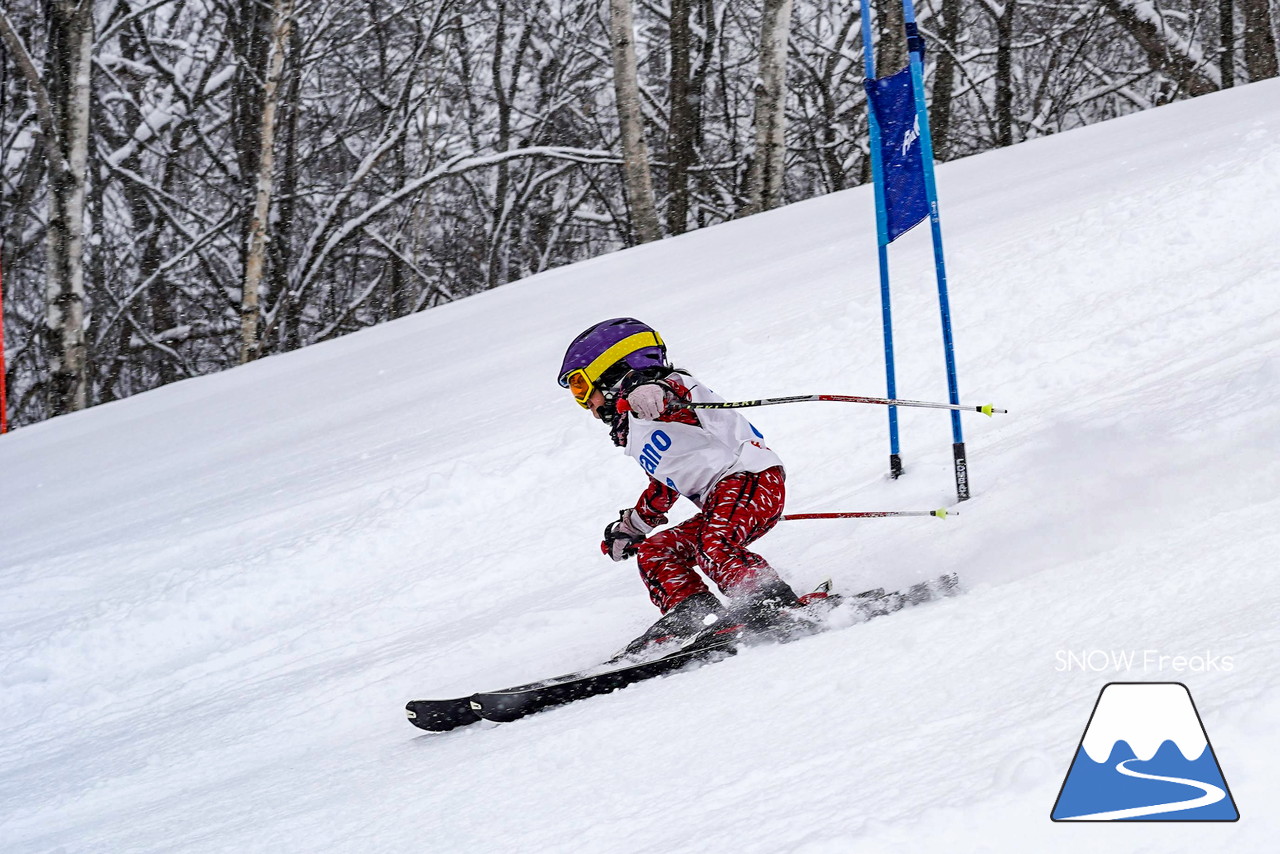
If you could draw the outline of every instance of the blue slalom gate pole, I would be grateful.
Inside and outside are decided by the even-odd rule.
[[[929,210],[936,269],[944,348],[950,403],[959,404],[959,398],[945,266],[933,157],[933,149],[924,91],[923,70],[924,44],[917,27],[912,0],[903,0],[904,21],[909,53],[913,92],[920,133],[922,165]],[[956,489],[958,501],[968,500],[970,491],[961,421],[958,411],[953,410],[951,416]]]
[[[868,92],[867,108],[876,215],[879,273],[882,305],[882,317],[886,371],[887,398],[897,400],[893,342],[889,268],[887,248],[889,244],[885,195],[880,143],[880,127]],[[870,11],[867,0],[861,0],[861,20],[864,51],[865,76],[868,81],[875,79],[875,65]],[[899,442],[897,407],[891,405],[888,409],[890,447],[890,477],[896,479],[903,473]]]

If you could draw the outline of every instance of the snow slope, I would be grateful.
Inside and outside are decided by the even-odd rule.
[[[799,588],[833,575],[841,589],[899,585],[950,568],[963,573],[967,595],[509,724],[427,736],[404,722],[404,701],[503,686],[598,661],[654,619],[632,564],[612,565],[597,550],[600,528],[639,493],[644,478],[552,381],[567,339],[599,318],[634,313],[661,329],[675,357],[728,398],[820,392],[882,394],[883,381],[871,195],[865,187],[563,269],[323,345],[0,436],[0,849],[6,852],[423,851],[760,852],[931,851],[1272,851],[1280,826],[1272,807],[1280,793],[1280,590],[1274,558],[1280,548],[1280,80],[1260,83],[949,164],[939,171],[962,399],[1008,407],[1007,417],[965,416],[974,495],[956,518],[783,523],[759,548]],[[1054,825],[1048,817],[1099,690],[1109,680],[1185,681],[1243,816],[1237,824]],[[790,510],[932,509],[952,499],[948,416],[936,411],[902,411],[906,478],[889,482],[883,408],[805,403],[751,414],[789,465]],[[919,228],[893,247],[900,395],[946,399],[928,233]],[[1136,650],[1129,669],[1081,670],[1079,653],[1093,663]]]

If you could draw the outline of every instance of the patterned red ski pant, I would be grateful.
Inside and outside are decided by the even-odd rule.
[[[774,467],[759,473],[737,473],[722,479],[708,494],[700,513],[680,524],[652,535],[638,547],[637,555],[641,577],[648,587],[652,601],[664,614],[687,597],[708,589],[696,571],[696,566],[731,599],[748,592],[763,584],[781,579],[761,556],[750,551],[746,547],[772,529],[781,516],[785,500],[785,473],[781,467]]]

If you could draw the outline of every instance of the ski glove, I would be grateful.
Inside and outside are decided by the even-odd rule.
[[[655,421],[663,414],[666,408],[666,391],[662,385],[651,383],[647,383],[638,387],[629,393],[626,398],[630,411],[640,420]]]
[[[600,551],[615,561],[622,561],[634,555],[639,544],[643,542],[646,536],[653,528],[645,523],[632,508],[621,510],[619,519],[606,526]]]

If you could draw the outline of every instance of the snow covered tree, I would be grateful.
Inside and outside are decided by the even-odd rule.
[[[614,82],[626,188],[635,240],[641,244],[661,238],[654,197],[648,148],[645,140],[635,46],[635,29],[630,0],[609,0],[610,38],[612,49]]]
[[[1250,82],[1274,77],[1279,75],[1276,40],[1272,25],[1273,15],[1270,0],[1238,0],[1243,20],[1243,49]]]
[[[270,21],[271,35],[269,55],[266,63],[261,100],[260,130],[257,136],[258,162],[255,171],[254,196],[242,290],[240,363],[244,363],[256,358],[258,350],[259,299],[266,259],[271,204],[274,187],[274,157],[279,101],[285,54],[290,41],[293,7],[292,0],[274,0]]]
[[[744,213],[754,213],[774,208],[783,201],[783,180],[786,156],[786,70],[789,47],[793,0],[764,0],[760,37],[759,70],[755,86],[755,108],[754,113],[755,147],[747,177],[747,194],[749,201]]]
[[[48,341],[48,398],[51,415],[83,409],[88,403],[85,329],[84,236],[87,160],[89,141],[90,54],[94,36],[93,4],[87,0],[53,0],[48,7],[48,49],[43,76],[38,72],[30,54],[5,11],[0,9],[0,34],[30,88],[44,137],[49,173],[46,270],[46,334]]]
[[[1168,23],[1159,8],[1144,0],[1101,0],[1103,7],[1128,33],[1146,54],[1151,67],[1167,73],[1177,86],[1193,96],[1205,94],[1219,89],[1222,81],[1216,69],[1206,64],[1197,45],[1187,39]]]
[[[6,0],[0,7],[0,228],[3,232],[9,399],[14,426],[330,338],[618,248],[855,185],[870,177],[858,0],[672,0],[669,5],[593,0],[402,0],[390,3],[278,0]],[[1275,3],[1265,0],[917,0],[936,155],[947,160],[1276,74]],[[890,74],[907,64],[898,0],[875,0],[878,71]],[[289,32],[272,27],[290,1]]]
[[[682,234],[687,229],[689,206],[689,171],[697,156],[696,145],[697,103],[702,97],[693,74],[693,27],[692,22],[693,0],[671,0],[669,21],[670,79],[668,90],[669,111],[666,152],[669,163],[667,176],[669,197],[667,216],[667,231],[672,234]]]

